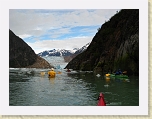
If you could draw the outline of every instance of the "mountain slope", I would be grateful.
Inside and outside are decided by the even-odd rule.
[[[9,32],[9,67],[16,68],[32,67],[33,68],[51,68],[50,64],[46,61],[37,55],[35,53],[30,46],[26,43],[20,38],[14,34],[10,29]]]
[[[70,68],[76,70],[92,70],[96,72],[104,73],[113,72],[117,70],[117,69],[126,70],[128,71],[128,74],[134,74],[138,75],[139,73],[139,10],[133,9],[126,10],[122,10],[116,14],[107,22],[103,24],[101,28],[99,28],[87,50],[77,56],[70,62],[68,64],[65,68]]]

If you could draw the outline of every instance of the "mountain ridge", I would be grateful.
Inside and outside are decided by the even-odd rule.
[[[59,49],[54,49],[50,50],[46,50],[39,53],[37,54],[42,57],[45,56],[68,56],[73,54],[75,52],[73,50]]]
[[[93,38],[92,41],[86,50],[82,53],[81,53],[71,60],[65,68],[73,69],[76,70],[91,71],[98,72],[104,74],[109,72],[110,73],[114,72],[119,69],[124,70],[126,70],[130,75],[135,74],[135,75],[139,75],[139,10],[137,9],[123,9],[125,10],[121,10],[113,16],[99,28],[97,32]]]
[[[65,62],[69,62],[70,61],[77,55],[81,53],[86,50],[90,43],[87,43],[87,44],[80,48],[74,48],[73,50],[59,49],[55,50],[57,49],[47,50],[43,51],[37,54],[41,57],[48,56],[63,56],[65,61]]]

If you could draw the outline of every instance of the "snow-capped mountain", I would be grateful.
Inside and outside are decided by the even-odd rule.
[[[75,52],[71,50],[60,49],[62,50],[57,49],[59,50],[54,49],[52,50],[45,51],[38,53],[38,55],[43,57],[44,56],[68,56],[73,54]]]
[[[87,43],[86,45],[81,48],[75,48],[72,50],[61,49],[60,51],[60,49],[56,50],[56,49],[44,51],[37,54],[42,57],[47,56],[70,56],[74,54],[79,54],[85,50],[86,50],[90,43]]]
[[[74,54],[79,54],[86,50],[87,48],[90,44],[91,43],[87,43],[86,45],[76,51]]]
[[[86,45],[79,49],[73,54],[69,56],[64,56],[64,58],[65,62],[69,62],[75,57],[81,53],[85,51],[90,44],[91,43],[87,43]]]

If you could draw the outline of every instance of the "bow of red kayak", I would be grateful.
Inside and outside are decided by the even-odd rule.
[[[98,98],[98,104],[96,105],[101,106],[106,106],[105,99],[104,101],[104,96],[101,92]]]

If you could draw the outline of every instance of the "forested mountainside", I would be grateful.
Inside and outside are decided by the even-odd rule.
[[[99,28],[97,33],[95,35],[87,49],[87,50],[82,53],[78,55],[72,60],[71,60],[65,68],[70,68],[76,70],[82,70],[86,71],[86,70],[104,73],[113,72],[119,69],[124,70],[128,72],[128,74],[135,75],[139,75],[139,10],[137,9],[123,9],[118,12],[113,16]]]
[[[20,38],[17,36],[9,29],[9,67],[12,68],[27,68],[25,67],[34,68],[51,68],[52,66],[46,61],[37,55],[35,53],[31,47]]]

